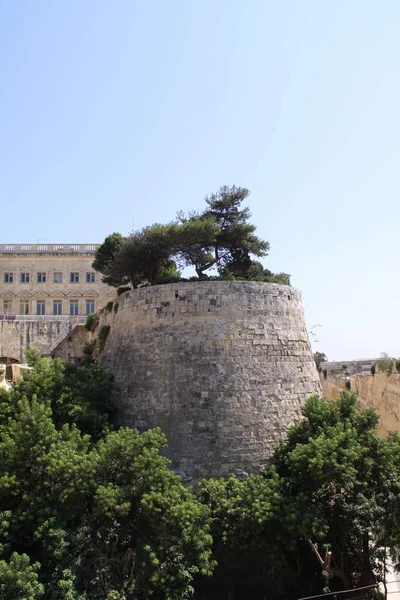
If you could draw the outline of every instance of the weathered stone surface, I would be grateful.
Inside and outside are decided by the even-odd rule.
[[[400,432],[400,374],[394,370],[391,374],[383,373],[378,370],[374,376],[365,373],[361,374],[357,373],[347,377],[343,375],[330,375],[328,370],[328,377],[326,381],[324,377],[321,373],[321,380],[323,395],[329,399],[336,399],[343,390],[346,389],[346,382],[350,382],[350,390],[356,392],[359,400],[362,407],[372,407],[376,409],[380,418],[378,426],[378,433],[383,436],[387,436],[390,431],[395,431]]]
[[[65,337],[72,328],[72,322],[65,320],[58,320],[56,316],[52,321],[0,321],[0,356],[19,361],[24,361],[24,349],[34,346],[43,355],[49,355],[53,344]]]
[[[164,285],[144,288],[125,293],[118,300],[118,311],[102,312],[98,332],[106,325],[111,328],[102,353],[95,355],[102,364],[113,372],[118,388],[118,419],[121,423],[143,429],[160,426],[168,436],[168,454],[177,470],[189,478],[205,475],[225,475],[252,471],[266,462],[289,425],[300,418],[300,407],[307,397],[320,391],[320,384],[311,351],[304,319],[300,292],[290,287],[256,282],[207,281]]]

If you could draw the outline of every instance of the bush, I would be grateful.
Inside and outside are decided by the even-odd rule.
[[[109,325],[105,325],[101,327],[101,328],[98,335],[99,346],[99,352],[102,353],[108,336],[109,335],[110,327]]]
[[[88,356],[92,355],[94,348],[95,344],[95,340],[91,340],[90,342],[86,342],[84,346],[83,353],[84,354]]]
[[[86,317],[85,328],[89,331],[94,331],[98,323],[99,319],[99,317],[97,313],[91,313]]]
[[[116,302],[114,305],[114,313],[117,313],[118,312],[119,304]]]
[[[113,307],[113,301],[109,301],[106,305],[105,310],[106,308],[106,312],[111,312]]]
[[[389,375],[392,373],[393,369],[393,359],[386,354],[387,353],[381,353],[381,358],[376,361],[374,363],[380,372],[387,373],[385,374]]]

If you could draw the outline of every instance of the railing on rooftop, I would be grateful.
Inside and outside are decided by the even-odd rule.
[[[100,244],[0,244],[0,254],[2,253],[31,254],[29,253],[42,254],[48,253],[53,254],[69,254],[73,253],[94,254],[99,245]]]
[[[35,322],[69,322],[75,325],[80,324],[84,324],[86,321],[86,316],[55,315],[19,315],[12,313],[0,313],[0,321],[12,321]]]

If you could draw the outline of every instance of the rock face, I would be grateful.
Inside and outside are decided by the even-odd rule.
[[[377,371],[375,375],[364,373],[351,374],[347,379],[344,375],[332,374],[331,376],[329,368],[327,380],[321,373],[321,380],[323,393],[326,398],[331,399],[336,399],[343,390],[346,389],[346,379],[350,384],[350,389],[357,393],[360,404],[364,407],[372,407],[376,409],[379,415],[378,433],[383,436],[387,436],[390,431],[396,431],[400,433],[400,375],[393,366],[393,372],[389,374]]]
[[[301,417],[300,406],[312,394],[320,392],[320,384],[309,343],[303,312],[300,292],[288,286],[254,282],[205,281],[163,285],[133,290],[118,297],[118,308],[100,316],[96,358],[113,372],[118,388],[118,422],[143,429],[160,426],[168,436],[167,455],[171,458],[175,469],[187,478],[196,478],[206,475],[226,475],[253,471],[266,463],[276,445],[291,424]]]

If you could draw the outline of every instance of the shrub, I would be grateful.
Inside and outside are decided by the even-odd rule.
[[[99,319],[99,317],[97,313],[90,313],[87,317],[86,319],[85,326],[88,331],[94,331],[98,323]]]
[[[109,325],[105,325],[101,327],[101,328],[98,335],[99,348],[99,352],[102,353],[108,336],[109,335],[110,327]]]
[[[120,304],[116,303],[114,305],[114,313],[117,313],[118,311],[119,305]]]
[[[109,301],[106,305],[105,310],[106,308],[106,312],[111,312],[113,307],[113,301]]]
[[[92,355],[94,348],[95,344],[95,340],[91,340],[90,342],[86,342],[84,346],[83,353],[88,356]]]
[[[380,372],[387,373],[385,374],[389,375],[392,373],[393,367],[393,359],[386,354],[387,353],[381,353],[381,358],[377,360],[374,364],[378,368]]]

